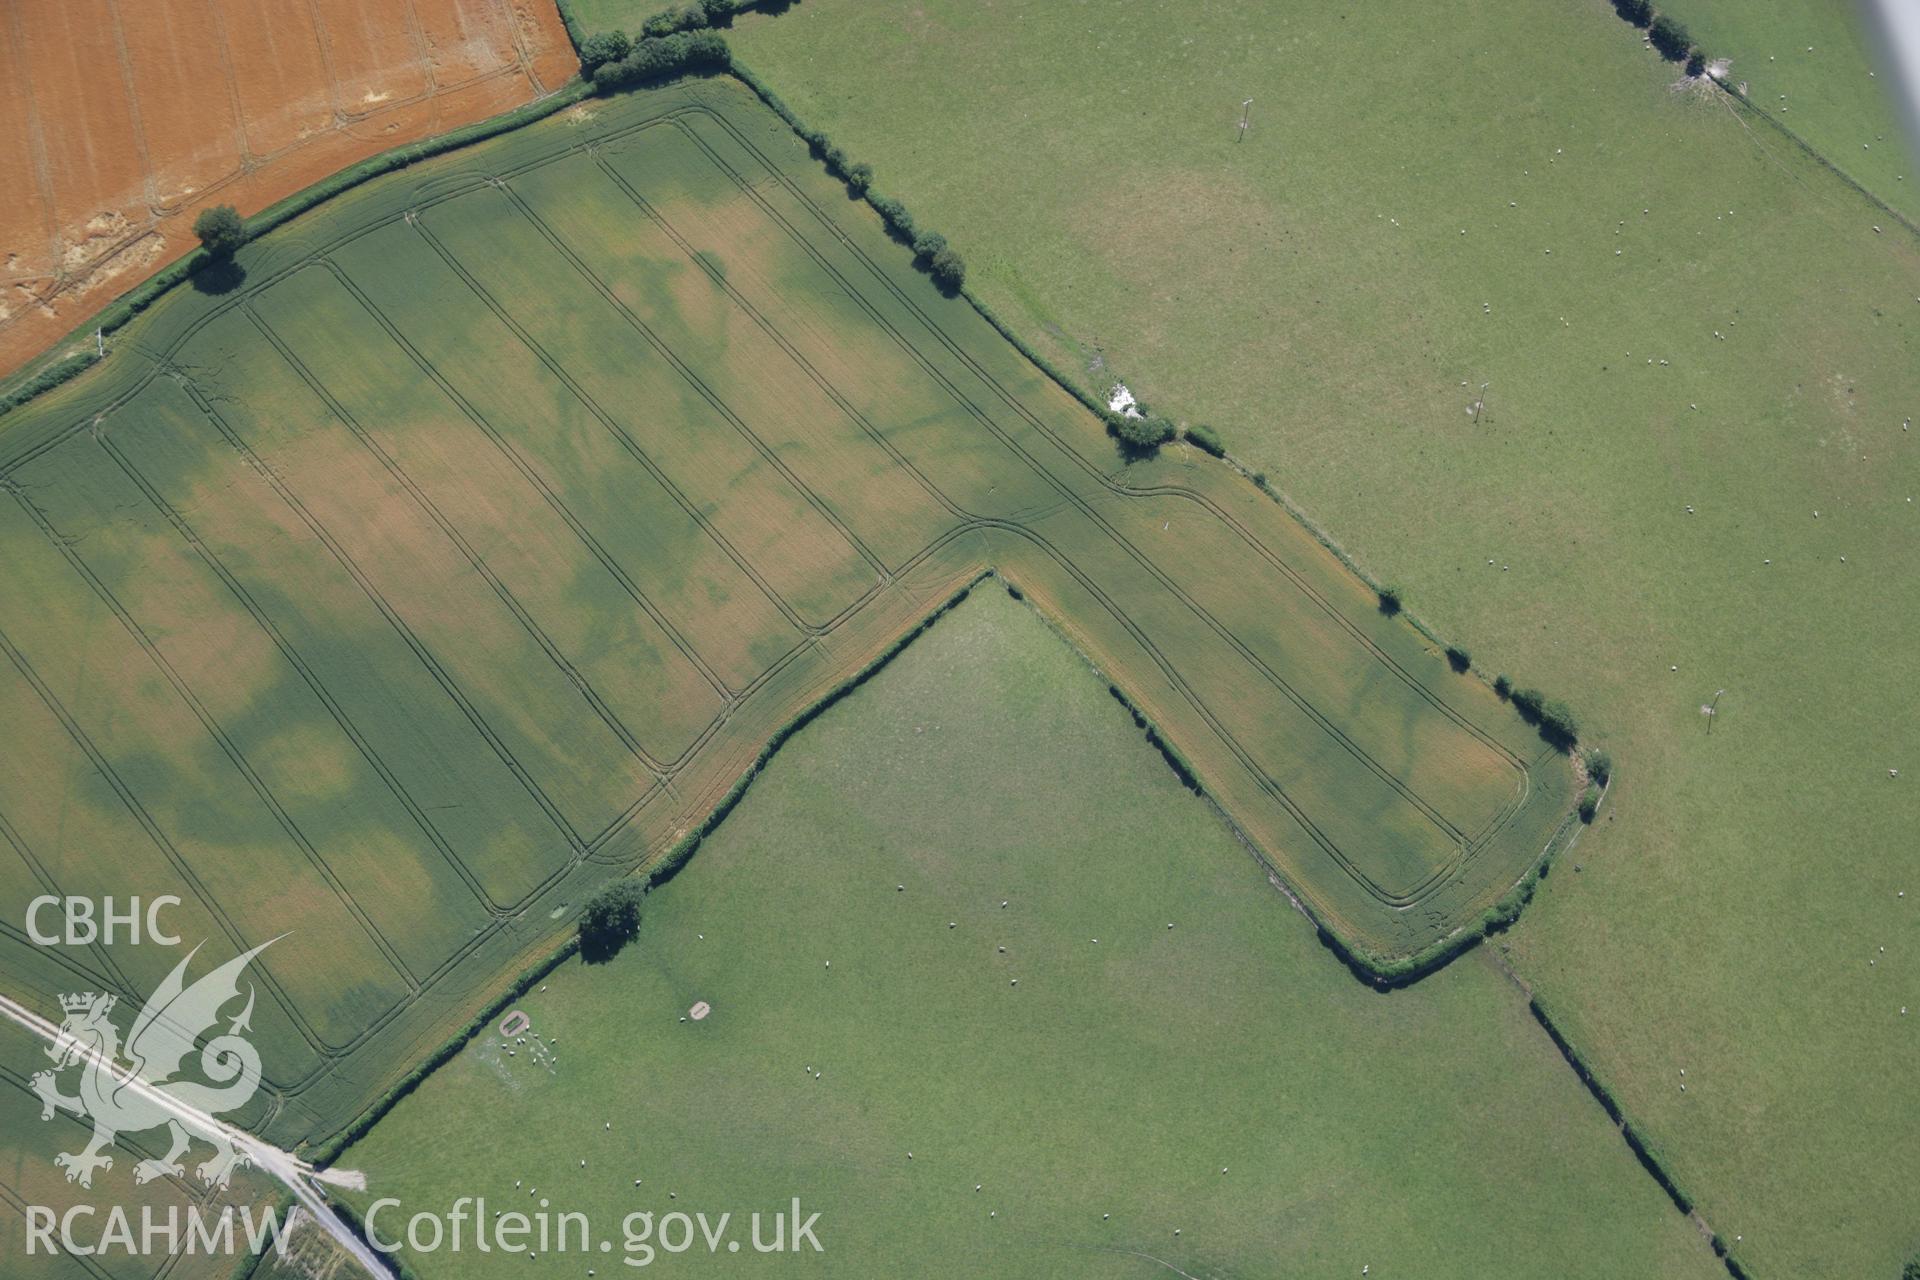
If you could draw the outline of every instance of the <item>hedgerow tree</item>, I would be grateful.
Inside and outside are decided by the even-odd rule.
[[[597,89],[609,91],[689,70],[723,69],[731,61],[728,47],[723,37],[712,30],[641,39],[620,60],[604,63],[594,70],[591,77]]]
[[[1706,58],[1703,52],[1696,47],[1688,55],[1685,68],[1686,74],[1691,77],[1700,77],[1706,69]]]
[[[943,246],[930,259],[929,270],[936,283],[950,292],[959,290],[965,282],[965,264],[963,258],[953,248]]]
[[[1399,614],[1403,607],[1403,592],[1397,585],[1387,585],[1378,590],[1378,605],[1380,612],[1390,616]]]
[[[1601,796],[1600,788],[1590,785],[1583,794],[1579,803],[1578,810],[1580,819],[1585,823],[1591,823],[1594,819]]]
[[[616,62],[625,57],[631,51],[633,42],[625,32],[615,30],[592,35],[585,39],[580,46],[579,55],[584,72],[590,76],[594,69],[605,63]]]
[[[1446,654],[1449,664],[1456,673],[1464,673],[1471,668],[1471,657],[1469,652],[1465,647],[1457,645],[1447,647]]]
[[[880,215],[895,236],[910,243],[915,239],[915,229],[913,219],[903,204],[896,198],[886,195],[869,193],[868,198],[870,204]]]
[[[621,879],[605,885],[587,901],[578,920],[578,935],[582,957],[590,962],[599,962],[610,958],[636,936],[640,921],[640,908],[646,893],[644,881]]]
[[[1646,28],[1653,19],[1653,7],[1650,0],[1614,0],[1614,6],[1620,17],[1638,27]]]
[[[1105,416],[1108,429],[1129,456],[1148,456],[1160,447],[1175,437],[1175,426],[1165,418],[1150,415],[1135,417],[1110,411]]]
[[[1595,783],[1603,787],[1609,782],[1611,774],[1611,759],[1609,753],[1600,749],[1595,749],[1588,752],[1585,757],[1585,762],[1588,773]]]
[[[935,255],[947,248],[947,242],[944,236],[935,231],[921,231],[914,237],[913,246],[916,261],[924,266],[930,264]]]
[[[1497,695],[1503,699],[1510,698],[1513,692],[1513,688],[1510,678],[1503,673],[1497,675],[1493,683],[1493,688]]]
[[[674,33],[701,29],[711,24],[706,7],[695,0],[660,12],[645,20],[642,27],[642,34],[649,37],[663,37]]]
[[[849,188],[857,193],[864,193],[872,183],[873,171],[872,166],[860,161],[849,166],[846,172],[845,180]]]
[[[1569,706],[1563,701],[1556,699],[1547,701],[1540,707],[1539,716],[1541,732],[1551,742],[1565,751],[1577,741],[1579,728],[1577,719]]]
[[[223,204],[204,209],[196,217],[192,228],[206,252],[215,258],[228,258],[247,241],[246,225],[234,206]]]
[[[1679,61],[1686,58],[1692,43],[1690,34],[1684,24],[1670,15],[1662,14],[1653,20],[1649,29],[1649,39],[1661,55],[1671,61]]]

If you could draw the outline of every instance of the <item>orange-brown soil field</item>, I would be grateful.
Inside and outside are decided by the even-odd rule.
[[[194,246],[191,221],[208,204],[231,203],[248,215],[364,157],[510,109],[563,85],[578,66],[553,0],[320,0],[271,8],[236,0],[11,0],[0,13],[0,234],[0,375],[21,367],[100,308]]]

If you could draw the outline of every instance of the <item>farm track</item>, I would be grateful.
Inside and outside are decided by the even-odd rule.
[[[989,564],[1039,599],[1054,573],[1087,597],[1148,663],[1193,724],[1205,727],[1246,778],[1381,910],[1409,912],[1460,882],[1533,801],[1535,770],[1557,768],[1547,750],[1524,756],[1432,689],[1221,499],[1188,482],[1118,483],[1085,451],[1099,436],[1074,437],[1032,407],[720,108],[682,100],[669,109],[488,173],[435,170],[398,215],[390,208],[274,259],[235,296],[206,305],[161,343],[136,330],[147,367],[63,428],[30,434],[0,468],[0,485],[135,640],[293,845],[392,968],[404,991],[344,1041],[329,1041],[289,991],[263,970],[264,987],[313,1060],[304,1070],[267,1079],[274,1115],[312,1097],[311,1115],[345,1115],[326,1087],[389,1032],[408,1042],[422,1034],[416,1009],[460,1009],[481,953],[490,974],[552,934],[535,914],[613,869],[642,867],[670,847],[735,785],[769,732],[881,649]],[[410,965],[251,762],[68,535],[36,506],[21,469],[89,443],[141,494],[154,517],[205,567],[400,809],[486,923],[429,970]],[[419,671],[550,824],[555,852],[518,897],[500,898],[403,777],[375,727],[357,720],[229,555],[115,441],[110,421],[159,379],[176,386],[239,463],[262,482],[412,656]],[[553,796],[486,703],[351,547],[352,538],[314,510],[295,483],[222,410],[221,371],[191,359],[209,324],[235,314],[434,529],[598,723],[642,769],[647,780],[599,825],[585,826]],[[406,468],[255,304],[270,290],[309,271],[332,283],[515,475],[581,554],[695,671],[719,710],[672,756],[650,750],[461,525],[462,514]],[[682,618],[645,589],[567,492],[423,350],[339,260],[345,246],[399,221],[548,374],[702,537],[748,579],[798,637],[744,683],[729,683]],[[492,191],[632,333],[869,569],[870,584],[828,617],[808,617],[716,523],[710,501],[688,491],[519,315],[433,229],[427,215]],[[871,450],[945,513],[946,525],[916,551],[889,562],[673,341],[622,301],[619,288],[514,188],[515,179],[562,159],[584,158],[823,399]],[[698,250],[687,230],[614,167],[608,150],[656,128],[690,142],[809,268],[825,274],[946,410],[978,430],[968,444],[1052,495],[1014,517],[976,509],[936,480],[936,466],[905,448],[744,289]],[[1497,759],[1513,780],[1505,802],[1467,831],[1382,760],[1116,522],[1106,503],[1169,500],[1200,510],[1290,585],[1380,675]],[[1412,884],[1385,885],[1315,818],[1314,806],[1268,768],[1116,587],[1080,563],[1087,556],[1038,525],[1086,528],[1324,737],[1329,748],[1420,815],[1454,850]],[[0,648],[120,800],[166,863],[238,949],[246,934],[25,654],[0,628]],[[127,974],[101,949],[67,970],[134,1000]],[[0,831],[51,893],[59,881],[1,811]],[[711,125],[768,178],[751,177],[695,126]],[[769,196],[768,181],[808,219],[803,227]],[[994,557],[993,546],[1029,548],[1035,559]],[[1138,693],[1134,676],[1109,666],[1110,678]]]

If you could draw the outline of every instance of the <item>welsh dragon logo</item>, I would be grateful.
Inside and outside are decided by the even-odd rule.
[[[255,995],[249,984],[245,1007],[198,1051],[199,1070],[211,1083],[177,1079],[202,1036],[216,1029],[222,1008],[240,995],[240,973],[274,939],[246,952],[188,986],[183,977],[199,946],[176,966],[135,1017],[124,1045],[109,1016],[117,1000],[112,994],[78,993],[61,996],[63,1018],[57,1041],[46,1050],[57,1066],[32,1076],[32,1087],[43,1103],[41,1118],[49,1121],[59,1108],[94,1122],[94,1133],[83,1151],[55,1155],[68,1181],[90,1188],[95,1170],[112,1168],[112,1156],[106,1153],[118,1134],[166,1127],[171,1145],[163,1157],[139,1161],[134,1170],[136,1184],[183,1173],[181,1159],[191,1146],[190,1130],[213,1145],[215,1154],[195,1167],[198,1177],[211,1186],[226,1187],[235,1169],[250,1162],[215,1125],[197,1122],[242,1107],[256,1091],[262,1074],[258,1050],[240,1034],[249,1030]],[[76,1097],[59,1092],[58,1073],[77,1066],[80,1072]]]

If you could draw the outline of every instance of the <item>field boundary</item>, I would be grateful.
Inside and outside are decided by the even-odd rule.
[[[1090,457],[1092,446],[1087,442],[1098,438],[1088,431],[1084,440],[1055,421],[1057,410],[1049,410],[1045,421],[1036,420],[1035,410],[1026,407],[1007,388],[1018,385],[1023,396],[1047,384],[1030,378],[1027,367],[1048,371],[1019,344],[1013,343],[1013,351],[1025,357],[1025,365],[1005,351],[991,357],[973,352],[988,352],[993,336],[978,328],[964,310],[937,311],[932,299],[919,299],[909,288],[904,261],[894,262],[881,242],[867,243],[863,223],[842,225],[845,214],[824,212],[825,202],[810,186],[796,189],[803,170],[810,175],[812,170],[802,159],[769,161],[771,153],[783,156],[788,137],[776,124],[757,122],[743,152],[736,156],[731,144],[716,132],[709,137],[714,146],[722,147],[727,163],[720,167],[730,171],[735,182],[757,181],[760,165],[765,164],[789,191],[795,192],[798,204],[786,204],[784,195],[764,211],[789,234],[800,237],[824,268],[853,293],[856,301],[964,408],[970,400],[983,407],[974,409],[975,416],[1015,456],[1034,468],[1039,481],[1051,480],[1057,487],[1071,483],[1071,490],[1060,488],[1063,501],[1042,508],[1043,513],[1073,504],[1089,515],[1089,524],[1115,542],[1115,551],[1131,548],[1135,556],[1145,556],[1147,545],[1130,526],[1115,525],[1105,493],[1136,499],[1159,495],[1162,498],[1183,498],[1198,503],[1241,538],[1258,548],[1270,549],[1258,539],[1268,537],[1293,564],[1306,566],[1310,560],[1315,574],[1304,586],[1305,601],[1300,606],[1304,611],[1315,607],[1340,612],[1335,599],[1354,612],[1347,628],[1373,658],[1384,662],[1401,679],[1409,679],[1418,689],[1425,683],[1410,673],[1418,669],[1419,646],[1397,633],[1392,639],[1384,632],[1375,637],[1358,613],[1357,598],[1352,602],[1347,597],[1351,585],[1343,580],[1332,593],[1327,584],[1337,579],[1346,568],[1319,560],[1310,543],[1283,534],[1277,527],[1257,536],[1258,520],[1248,521],[1249,515],[1259,517],[1254,509],[1231,506],[1235,497],[1216,486],[1233,483],[1229,477],[1210,480],[1211,472],[1192,484],[1167,484],[1141,488],[1117,482]],[[74,407],[61,396],[61,407],[8,439],[20,445],[11,467],[38,456],[93,424],[101,426],[101,410],[113,411],[158,378],[181,384],[196,408],[219,430],[221,410],[200,395],[191,370],[176,363],[177,351],[215,317],[238,309],[244,317],[251,313],[253,295],[318,264],[326,273],[344,269],[329,258],[338,246],[390,223],[399,205],[392,207],[370,198],[366,203],[350,202],[340,220],[343,229],[301,238],[297,228],[284,248],[264,244],[257,259],[243,253],[242,261],[254,267],[239,297],[203,300],[182,299],[193,308],[180,313],[184,322],[172,321],[175,312],[167,312],[168,321],[129,340],[129,348],[143,360],[115,362],[115,369],[125,372],[105,373],[97,391],[92,384],[78,393]],[[984,567],[969,550],[966,562],[940,561],[938,584],[923,577],[906,598],[894,599],[881,626],[863,633],[859,647],[869,654],[886,646],[872,664],[831,686],[770,735],[748,764],[748,751],[755,751],[751,743],[741,742],[738,749],[729,751],[709,782],[701,781],[694,793],[675,802],[686,802],[686,821],[698,824],[699,832],[687,837],[685,828],[652,834],[645,840],[600,847],[631,818],[655,793],[650,790],[597,837],[572,850],[575,857],[560,868],[544,884],[577,870],[586,861],[636,874],[643,869],[653,883],[665,882],[690,855],[699,837],[709,832],[729,812],[760,767],[792,732],[865,680],[882,663],[954,603],[958,595],[941,604],[932,603],[941,589],[969,573],[968,587],[995,569],[990,566],[1005,555],[989,552]],[[919,477],[930,486],[929,493],[956,517],[952,527],[893,569],[893,577],[926,561],[928,556],[945,546],[956,553],[967,548],[954,548],[954,540],[987,533],[996,539],[1011,536],[1025,541],[1053,561],[1063,573],[1074,576],[1073,594],[1091,590],[1100,599],[1099,608],[1109,611],[1127,634],[1120,642],[1130,653],[1132,644],[1144,645],[1143,653],[1166,675],[1173,697],[1168,697],[1162,709],[1167,713],[1166,723],[1180,725],[1182,734],[1205,733],[1210,727],[1222,744],[1249,769],[1256,786],[1263,780],[1276,786],[1257,759],[1249,760],[1232,735],[1213,722],[1204,703],[1195,703],[1191,721],[1176,697],[1197,701],[1197,690],[1186,686],[1173,653],[1158,650],[1150,635],[1126,615],[1128,605],[1121,599],[1108,597],[1097,580],[1089,578],[1062,548],[1055,546],[1046,533],[1021,523],[1033,516],[1026,509],[1014,513],[1015,519],[1000,519],[990,515],[975,516],[943,495],[930,478]],[[1484,908],[1479,919],[1467,915],[1445,937],[1396,962],[1383,962],[1362,948],[1364,944],[1335,945],[1355,975],[1374,984],[1399,985],[1420,978],[1454,957],[1483,935],[1496,920],[1508,918],[1524,904],[1547,859],[1559,848],[1564,833],[1572,828],[1566,816],[1495,906]],[[440,164],[428,179],[417,180],[404,196],[410,212],[424,212],[485,186],[493,187],[543,162],[578,150],[581,144],[560,144],[549,151],[538,145],[511,152],[513,159],[496,170],[484,169],[482,162],[464,163],[460,159]],[[503,920],[507,927],[487,934],[486,945],[505,953],[499,970],[505,970],[515,959],[525,962],[528,958],[553,961],[554,953],[549,949],[558,930],[544,921],[528,920],[532,937],[511,950],[517,930],[512,920]],[[622,116],[611,121],[595,136],[623,137],[647,124],[696,113],[731,127],[732,119],[718,114],[696,86],[689,91],[693,101],[688,105],[629,124]],[[1168,582],[1152,557],[1140,567],[1153,569],[1163,588],[1169,609],[1192,610],[1196,618],[1207,612],[1209,597],[1190,598],[1177,582]],[[314,384],[327,370],[318,367],[302,375],[297,360],[288,362],[296,379],[323,405],[329,398],[323,388]],[[312,1078],[338,1065],[339,1052],[326,1053],[308,1077],[291,1085],[283,1100],[291,1101]],[[1338,938],[1326,921],[1341,919],[1338,901],[1328,903],[1326,916],[1316,916],[1312,911],[1305,912],[1325,939]],[[1135,712],[1170,760],[1182,759],[1158,724]],[[1249,803],[1267,804],[1234,773],[1231,781],[1223,780],[1222,794],[1242,793]],[[918,464],[882,438],[877,441],[906,472],[918,473]],[[375,1018],[348,1048],[381,1031],[393,1021],[394,1012]],[[1526,849],[1503,848],[1501,866],[1520,865],[1533,852]],[[458,1025],[459,1000],[432,1021],[441,1028]],[[1487,903],[1502,887],[1497,882],[1475,886],[1474,902]],[[733,101],[750,113],[754,99],[726,86],[731,111]],[[402,1074],[403,1068],[398,1062],[386,1078],[397,1081],[394,1088],[410,1087],[411,1073]],[[242,457],[259,464],[232,431],[221,431]],[[1160,697],[1158,684],[1135,684],[1132,675],[1127,680],[1151,701]],[[1136,670],[1148,683],[1155,681],[1153,667],[1129,662],[1122,670]],[[1050,374],[1051,380],[1074,397],[1071,403],[1085,405],[1084,395],[1076,394],[1072,385]],[[338,1131],[328,1138],[324,1129],[305,1140],[331,1145],[341,1136]],[[345,409],[332,407],[332,415],[350,432],[353,426]],[[314,536],[324,545],[330,541],[325,525],[310,525]],[[263,463],[255,468],[275,488],[273,468]],[[1543,814],[1534,838],[1544,837],[1552,815]],[[554,356],[543,361],[565,383],[565,370],[559,369]],[[857,411],[849,411],[871,436],[878,433]],[[1054,568],[1037,568],[1035,582],[1054,576]],[[440,971],[413,977],[415,984],[432,982]],[[1131,581],[1131,569],[1121,556],[1112,557]],[[41,438],[40,426],[60,429],[60,435]],[[1231,627],[1221,633],[1220,649],[1232,642]],[[1231,769],[1234,760],[1224,753],[1219,757],[1220,768]],[[431,1025],[419,1034],[419,1043],[431,1043]],[[1276,851],[1292,847],[1290,835],[1275,846]],[[1271,873],[1277,877],[1276,864],[1270,858],[1262,858]],[[464,412],[458,395],[450,397],[450,406]],[[995,400],[1007,400],[1013,409],[1003,413]],[[1490,698],[1481,718],[1488,719],[1494,714]],[[992,333],[1006,338],[1003,326],[992,324]],[[527,342],[529,352],[539,355],[539,342]],[[422,145],[404,149],[408,157],[424,149]],[[887,641],[887,633],[902,629],[896,641]],[[831,671],[814,687],[820,688],[833,678]],[[1063,601],[1061,617],[1078,617],[1078,613],[1065,610]],[[1423,692],[1431,702],[1440,686]],[[904,298],[905,305],[896,311],[893,299]],[[823,390],[833,395],[832,380],[823,384]],[[1300,870],[1318,870],[1317,859]],[[104,430],[95,430],[96,439],[106,439]],[[312,1114],[312,1107],[302,1103],[303,1114]],[[1041,501],[1048,495],[1036,491],[1035,500]],[[1222,618],[1214,618],[1215,630],[1224,623]],[[300,502],[289,503],[299,515]],[[354,185],[375,175],[363,174]],[[1063,456],[1056,459],[1053,448],[1061,449]],[[404,641],[407,627],[397,627]],[[1512,749],[1504,753],[1519,763]],[[304,647],[304,640],[293,639],[291,643]],[[340,552],[328,545],[327,551],[338,556]],[[520,123],[539,117],[530,113]],[[1303,883],[1312,886],[1312,877],[1304,877]],[[793,357],[805,365],[804,354]],[[723,86],[705,92],[710,97]],[[1449,864],[1449,870],[1458,870],[1458,863]],[[426,359],[409,352],[408,358]],[[555,124],[556,136],[565,137]],[[352,578],[351,566],[342,565]],[[1547,763],[1547,755],[1534,763]],[[483,994],[485,982],[476,985]],[[540,114],[552,114],[551,106]],[[325,518],[336,523],[333,513]],[[1243,645],[1239,656],[1247,657]],[[365,591],[366,582],[356,582]],[[582,389],[570,388],[578,396]],[[576,833],[573,843],[582,842]],[[461,701],[450,689],[456,703]]]
[[[1104,667],[1067,634],[1052,614],[1032,603],[1015,578],[1005,570],[995,569],[993,574],[1001,579],[1015,599],[1022,602],[1105,683],[1111,696],[1124,707],[1181,783],[1207,802],[1237,839],[1268,874],[1270,880],[1314,928],[1321,944],[1360,981],[1383,991],[1409,986],[1440,969],[1493,934],[1511,926],[1551,868],[1552,860],[1577,842],[1581,824],[1573,811],[1565,814],[1532,863],[1504,895],[1472,921],[1461,922],[1452,932],[1398,961],[1386,961],[1346,942],[1330,928],[1305,898],[1291,887],[1285,874],[1223,804],[1206,789],[1181,751],[1122,689]]]
[[[395,147],[335,173],[276,202],[246,220],[250,238],[264,234],[329,199],[384,174],[408,167],[413,163],[513,130],[578,103],[592,94],[592,86],[577,77],[549,94],[515,109],[434,137]],[[96,350],[60,355],[62,349],[85,337],[90,328],[106,335],[115,333],[173,289],[185,283],[208,259],[198,251],[182,256],[83,321],[41,355],[0,381],[0,417],[102,362],[106,356]]]
[[[1462,720],[1452,707],[1440,701],[1417,680],[1346,620],[1312,589],[1301,583],[1296,572],[1250,533],[1235,516],[1223,509],[1217,502],[1185,485],[1157,485],[1144,488],[1118,483],[1090,461],[1073,442],[1062,439],[1058,433],[1035,419],[1034,415],[1009,394],[993,375],[984,371],[977,362],[960,352],[957,357],[965,367],[984,380],[986,386],[1003,402],[1011,405],[1014,413],[1059,448],[1106,491],[1119,495],[1142,496],[1158,494],[1184,497],[1197,502],[1231,529],[1241,541],[1252,547],[1304,591],[1307,599],[1322,609],[1334,614],[1336,619],[1376,660],[1383,661],[1394,676],[1403,681],[1430,705],[1438,707],[1449,718],[1500,754],[1521,774],[1522,784],[1515,805],[1524,799],[1524,783],[1530,767],[1546,762],[1545,753],[1524,761],[1510,750],[1491,740],[1477,726]],[[1440,883],[1459,866],[1458,860],[1443,866],[1408,893],[1388,893],[1357,872],[1337,850],[1328,848],[1324,833],[1315,836],[1316,825],[1284,797],[1273,791],[1278,784],[1245,755],[1244,749],[1236,746],[1206,708],[1194,702],[1194,692],[1186,687],[1177,670],[1163,654],[1155,659],[1163,672],[1183,694],[1201,717],[1208,721],[1213,730],[1251,772],[1254,781],[1291,813],[1315,841],[1385,907],[1403,907],[1425,897],[1423,890],[1431,885]],[[1206,620],[1216,633],[1271,680],[1275,678],[1270,668],[1255,656],[1249,657],[1249,651],[1228,632],[1223,630],[1219,620],[1174,583],[1150,559],[1140,560],[1144,553],[1129,538],[1113,528],[1109,521],[1087,505],[1085,501],[1061,490],[1063,497],[1076,506],[1123,549],[1128,551],[1184,606]],[[1357,949],[1351,953],[1373,980],[1405,980],[1431,970],[1462,946],[1457,930],[1447,938],[1399,961],[1383,962],[1375,955]],[[998,528],[1004,531],[1016,531],[1014,523],[976,517],[957,507],[911,465],[899,456],[873,428],[855,415],[871,437],[924,486],[928,486],[928,492],[963,523],[978,528]],[[1523,905],[1530,893],[1532,881],[1537,878],[1542,858],[1553,850],[1551,842],[1513,884],[1506,895],[1478,922],[1481,929],[1497,925]],[[1053,476],[1050,468],[1032,456],[1025,447],[1007,435],[999,425],[983,417],[974,409],[975,416],[1010,449],[1036,471],[1039,477],[1059,488],[1061,480]],[[881,323],[910,354],[966,408],[968,400],[947,381],[947,376],[928,364],[925,356],[918,354],[915,342],[893,329],[892,322],[881,319]],[[471,174],[466,180],[443,184],[429,194],[425,193],[418,206],[423,209],[447,200],[487,180]],[[872,257],[856,245],[848,248],[855,261],[854,266],[872,274],[881,287],[896,297],[900,296],[899,286],[873,262]],[[1014,346],[1036,367],[1049,374],[1053,381],[1083,405],[1087,404],[1086,396],[1068,380],[1062,378],[1056,370],[1052,370],[1029,349],[1015,339]],[[953,352],[956,344],[926,312],[908,299],[908,309],[938,342]],[[845,231],[836,231],[836,224],[824,215],[808,197],[800,195],[803,210],[821,222],[827,233],[835,235],[844,246],[849,244]],[[305,261],[271,272],[249,286],[248,296],[311,264]],[[1490,827],[1462,845],[1468,856],[1485,845],[1487,839],[1503,825],[1497,818]],[[141,383],[165,371],[169,357],[167,352],[146,352],[159,363],[157,368],[146,371],[145,378],[136,378]],[[765,208],[763,203],[763,211],[785,226],[788,233],[806,241],[778,212]],[[834,273],[860,302],[863,292],[838,275],[838,270],[820,259],[824,268]],[[982,311],[997,333],[1012,338],[1010,332],[988,311]],[[746,147],[759,163],[768,165],[771,171],[778,171],[748,142]],[[431,149],[425,144],[403,149],[406,157]],[[1017,527],[1018,534],[1031,540],[1035,537],[1035,530]],[[617,818],[604,835],[619,829],[625,823]],[[199,320],[180,336],[181,341],[205,320]],[[1065,558],[1049,546],[1049,552],[1058,562],[1065,563]],[[38,452],[37,448],[15,460],[16,464]],[[609,136],[625,136],[634,125]],[[251,308],[244,297],[240,304],[251,314]],[[466,136],[471,139],[480,130],[469,130]],[[970,304],[979,310],[978,300],[970,299]],[[602,837],[597,835],[591,843],[597,846]],[[363,181],[371,174],[362,173],[357,180]],[[527,166],[521,164],[511,171],[518,172]],[[1341,563],[1351,570],[1351,563],[1342,559]],[[703,109],[703,114],[712,117],[712,111]],[[871,304],[861,302],[872,314]],[[1047,545],[1043,537],[1035,545]],[[736,173],[733,180],[742,182],[740,175]],[[312,377],[304,377],[311,387]],[[730,130],[737,139],[738,130]],[[177,341],[167,347],[170,352]],[[534,113],[522,113],[530,118]],[[348,232],[349,238],[358,232]],[[319,256],[326,256],[323,248]],[[1141,637],[1135,632],[1136,642]]]
[[[807,725],[869,681],[927,631],[969,597],[973,590],[996,571],[986,568],[975,573],[858,670],[838,681],[778,729],[705,818],[659,857],[622,879],[644,870],[646,887],[650,890],[675,878],[702,844],[741,801],[756,778],[782,746]],[[514,1002],[580,950],[578,936],[566,938],[490,999],[472,1019],[345,1125],[307,1158],[318,1168],[328,1167],[400,1102],[483,1031]]]
[[[1659,1186],[1678,1211],[1695,1223],[1734,1280],[1753,1280],[1751,1273],[1734,1257],[1727,1242],[1704,1218],[1691,1195],[1686,1192],[1643,1130],[1626,1115],[1617,1098],[1583,1054],[1565,1034],[1545,1004],[1503,959],[1497,965],[1527,1000],[1529,1013],[1555,1046],[1565,1062],[1609,1118],[1643,1169]]]
[[[1920,224],[1889,204],[1872,190],[1853,177],[1836,162],[1783,122],[1758,107],[1736,87],[1718,79],[1712,79],[1713,84],[1749,115],[1764,122],[1790,141],[1810,158],[1903,227],[1916,238],[1920,238]]]
[[[1102,401],[1035,348],[974,291],[963,283],[956,291],[991,326],[1054,383],[1098,417],[1104,420],[1110,411]],[[1257,491],[1280,506],[1295,522],[1367,586],[1379,593],[1385,585],[1365,568],[1339,542],[1282,493],[1265,484],[1228,449],[1220,458],[1228,467],[1253,484]],[[809,127],[759,75],[734,52],[729,69],[803,139],[826,136]],[[1413,610],[1402,608],[1398,614],[1437,647],[1446,649],[1450,643]],[[887,221],[887,214],[876,205],[877,189],[867,186],[862,197]],[[1106,481],[1115,491],[1148,492],[1110,481]],[[1473,674],[1484,681],[1484,676],[1476,670]]]

